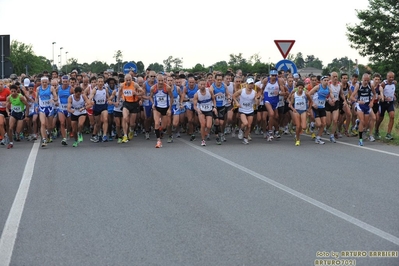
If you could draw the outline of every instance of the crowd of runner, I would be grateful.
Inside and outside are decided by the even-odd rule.
[[[147,69],[145,74],[138,75],[132,71],[126,75],[122,74],[103,72],[99,74],[72,72],[68,75],[60,75],[57,71],[47,72],[31,77],[11,75],[9,79],[0,80],[0,143],[10,149],[14,144],[22,139],[41,141],[41,146],[45,147],[56,138],[61,137],[60,145],[68,146],[68,140],[72,140],[72,146],[77,147],[83,140],[83,134],[91,134],[90,141],[95,143],[116,140],[117,143],[127,143],[140,134],[148,141],[153,133],[156,139],[156,148],[161,148],[164,136],[170,144],[183,133],[187,133],[193,142],[199,136],[203,147],[213,136],[218,146],[227,141],[226,135],[240,139],[246,146],[251,140],[251,134],[262,135],[268,141],[272,141],[284,134],[293,134],[295,138],[294,144],[299,147],[301,134],[309,133],[317,144],[323,144],[322,135],[327,133],[331,143],[336,143],[336,138],[358,136],[357,144],[362,146],[365,139],[372,141],[381,138],[379,129],[386,112],[390,115],[385,139],[392,140],[392,130],[394,123],[394,104],[396,100],[395,88],[396,84],[394,72],[389,72],[383,76],[377,73],[372,74],[366,73],[361,76],[334,72],[326,76],[310,76],[303,79],[298,75],[272,69],[268,75],[243,75],[241,70],[200,74],[183,73],[160,73]]]

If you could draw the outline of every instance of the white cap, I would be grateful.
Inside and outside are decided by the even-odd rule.
[[[254,80],[252,78],[248,78],[246,82],[249,84],[254,83]]]
[[[299,78],[299,74],[298,73],[294,73],[293,76],[293,78]]]
[[[30,82],[29,78],[25,78],[24,81],[24,87],[28,87],[30,83]]]

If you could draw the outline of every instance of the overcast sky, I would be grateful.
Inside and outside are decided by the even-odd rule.
[[[183,67],[192,68],[198,63],[203,64],[207,67],[219,61],[229,61],[229,55],[242,53],[243,57],[247,59],[258,53],[262,62],[278,62],[282,57],[273,40],[297,40],[291,51],[292,55],[302,51],[303,56],[312,55],[321,59],[324,66],[334,59],[347,56],[353,60],[358,59],[360,64],[367,64],[367,59],[360,56],[356,50],[350,48],[346,35],[346,23],[353,25],[359,22],[354,9],[367,9],[368,0],[345,0],[325,1],[315,0],[257,1],[253,0],[239,1],[189,1],[177,0],[161,1],[157,0],[149,1],[97,1],[71,0],[67,1],[31,0],[0,0],[0,34],[11,34],[10,38],[33,46],[34,52],[51,60],[53,56],[53,42],[57,42],[54,46],[54,57],[56,62],[60,53],[63,62],[73,57],[80,63],[90,63],[97,60],[110,64],[116,61],[113,56],[118,49],[122,51],[124,61],[142,61],[146,67],[155,62],[161,63],[170,56],[183,59]]]

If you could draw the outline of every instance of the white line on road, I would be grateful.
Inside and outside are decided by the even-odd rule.
[[[381,150],[368,147],[364,146],[361,146],[353,144],[340,141],[336,141],[336,143],[353,147],[363,149],[368,150],[385,154],[399,157],[399,154],[397,153],[390,152]],[[326,141],[326,142],[330,142],[330,140],[326,138],[320,138],[322,139]],[[305,136],[310,137],[312,136],[302,134],[301,136]],[[355,140],[358,141],[358,139]]]
[[[399,246],[399,238],[362,221],[321,202],[314,199],[297,191],[275,181],[240,165],[214,153],[207,150],[204,147],[195,145],[188,141],[181,139],[179,140],[192,147],[211,156],[232,166],[263,181],[279,189],[292,195],[336,216],[373,234],[391,242]]]
[[[18,190],[11,208],[0,239],[0,266],[9,266],[11,259],[18,231],[21,218],[26,200],[29,190],[32,176],[40,142],[36,141],[33,145],[25,167],[23,175]]]

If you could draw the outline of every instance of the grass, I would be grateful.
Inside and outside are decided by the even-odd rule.
[[[397,104],[395,107],[395,116],[393,128],[391,134],[392,135],[394,139],[390,141],[391,140],[386,140],[385,137],[388,127],[389,117],[388,113],[385,113],[384,119],[379,128],[380,136],[381,134],[381,140],[379,141],[386,143],[395,145],[399,145],[399,107]]]

